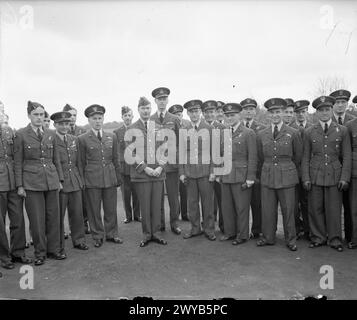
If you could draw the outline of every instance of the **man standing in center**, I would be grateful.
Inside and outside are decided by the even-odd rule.
[[[175,132],[176,139],[176,146],[178,146],[180,123],[180,118],[166,111],[166,109],[168,102],[168,97],[170,93],[169,88],[161,87],[153,90],[151,95],[155,98],[155,102],[157,106],[157,111],[149,119],[154,122],[158,129],[169,129]],[[179,188],[178,165],[168,163],[165,168],[166,176],[165,182],[170,210],[170,221],[171,231],[177,235],[181,234],[181,230],[178,225],[178,221],[180,209],[179,204]],[[164,208],[161,209],[164,215]],[[161,221],[164,221],[163,216]]]
[[[102,246],[105,236],[107,241],[119,244],[123,242],[118,235],[117,210],[117,188],[121,183],[121,179],[117,139],[115,134],[103,131],[103,127],[105,107],[95,104],[85,108],[85,115],[88,119],[89,124],[91,128],[88,132],[79,136],[80,158],[80,165],[79,167],[82,171],[81,175],[84,177],[84,186],[85,186],[88,217],[90,228],[94,242],[94,246],[98,248]],[[102,202],[104,213],[104,227],[101,215],[101,206]]]

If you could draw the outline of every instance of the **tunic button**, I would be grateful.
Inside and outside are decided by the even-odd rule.
[[[274,163],[275,167],[277,164],[278,163]]]
[[[71,171],[71,168],[68,170]]]
[[[328,165],[328,163],[325,163],[325,165]]]
[[[325,149],[327,146],[328,145],[324,145]]]

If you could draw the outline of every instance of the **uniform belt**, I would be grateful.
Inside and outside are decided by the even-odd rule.
[[[311,156],[311,160],[321,160],[326,161],[324,160],[328,159],[326,160],[330,162],[339,161],[339,157],[337,155],[319,154],[314,154]]]
[[[291,162],[292,160],[292,158],[288,156],[276,156],[276,159],[273,155],[273,157],[266,157],[265,156],[264,161],[268,163],[273,162],[278,162],[276,161],[283,162]]]
[[[112,160],[107,160],[103,159],[105,160],[87,160],[87,164],[104,164],[102,163],[108,164],[112,163]]]
[[[38,159],[28,159],[24,160],[24,164],[53,164],[52,159],[44,158],[40,158]]]
[[[10,156],[5,155],[3,158],[0,158],[0,162],[4,162],[13,161],[13,158]]]

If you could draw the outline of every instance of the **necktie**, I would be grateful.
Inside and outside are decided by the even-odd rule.
[[[74,135],[75,135],[75,130],[74,126],[72,127],[71,128],[71,134]]]
[[[300,127],[304,127],[303,123],[300,123]]]
[[[164,119],[164,116],[162,112],[160,114],[160,123],[163,123]]]
[[[246,127],[249,128],[249,122],[247,120],[246,125]]]
[[[274,129],[273,135],[274,139],[276,138],[279,132],[277,124],[276,126],[275,124]]]
[[[146,132],[147,130],[147,121],[144,122],[145,128]]]
[[[341,126],[343,123],[342,122],[342,118],[340,115],[338,118],[338,122]]]
[[[326,122],[324,128],[324,133],[326,134],[328,131],[328,125]]]
[[[232,135],[234,131],[234,128],[232,126],[231,129]]]
[[[100,134],[100,131],[97,131],[97,137],[99,141],[102,141],[102,138]]]
[[[42,134],[40,128],[38,128],[37,131],[37,137],[38,137],[41,142],[42,140]]]
[[[194,127],[196,131],[198,130],[198,126],[196,124]]]
[[[67,137],[68,136],[64,135],[63,140],[66,146],[67,146]]]

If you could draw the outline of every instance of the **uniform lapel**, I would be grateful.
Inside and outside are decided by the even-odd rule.
[[[34,131],[31,126],[31,125],[30,123],[27,127],[27,131],[28,135],[33,137],[36,141],[40,142],[39,138],[38,137]]]
[[[287,125],[283,124],[276,138],[276,140],[278,140],[285,134],[286,130],[286,126]]]

